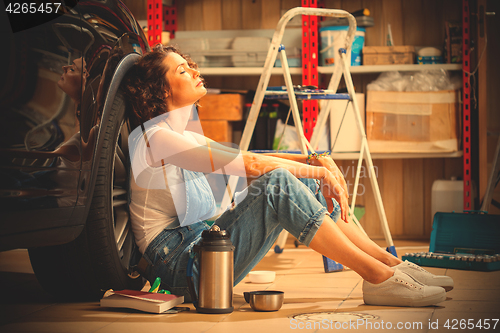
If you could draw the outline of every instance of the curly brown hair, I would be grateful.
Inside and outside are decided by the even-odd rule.
[[[183,57],[191,68],[196,69],[198,68],[197,64],[192,61],[190,57],[181,53],[175,46],[164,46],[161,44],[156,44],[150,51],[140,58],[136,64],[130,69],[122,82],[122,89],[126,97],[132,108],[129,117],[131,124],[134,128],[145,122],[169,111],[166,102],[166,93],[170,91],[170,85],[166,78],[166,74],[169,68],[163,64],[165,59],[171,52],[176,53]]]

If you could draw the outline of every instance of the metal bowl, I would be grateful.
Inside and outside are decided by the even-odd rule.
[[[280,291],[253,291],[251,292],[244,292],[244,297],[246,302],[250,304],[251,308],[255,311],[276,311],[280,309],[283,303],[284,299],[284,292]]]

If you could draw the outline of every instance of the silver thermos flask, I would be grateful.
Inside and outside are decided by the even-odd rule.
[[[215,314],[220,313],[231,313],[233,309],[232,296],[233,298],[234,270],[234,255],[234,247],[230,240],[229,233],[224,230],[220,230],[219,226],[214,224],[211,229],[203,231],[201,240],[192,248],[199,258],[199,271],[198,296],[194,295],[193,300],[198,312]]]

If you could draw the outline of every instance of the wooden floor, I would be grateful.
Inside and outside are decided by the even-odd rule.
[[[289,242],[282,254],[275,254],[272,250],[255,269],[276,271],[276,280],[269,284],[253,284],[247,278],[234,288],[234,312],[230,314],[210,315],[197,313],[191,304],[185,304],[191,310],[177,314],[148,314],[137,311],[101,308],[98,302],[72,303],[56,303],[40,288],[31,269],[26,251],[18,250],[0,253],[0,282],[3,287],[0,303],[0,332],[103,333],[151,332],[228,332],[275,333],[301,329],[311,332],[325,332],[350,330],[358,332],[382,332],[396,330],[412,332],[445,332],[456,331],[479,332],[493,332],[500,329],[499,317],[500,301],[500,271],[492,272],[465,271],[430,267],[430,272],[451,276],[455,283],[455,289],[447,293],[447,300],[435,306],[416,308],[373,306],[365,305],[362,298],[362,279],[354,272],[348,269],[341,272],[324,273],[321,256],[304,246],[296,248]],[[278,312],[254,312],[243,298],[243,291],[278,290],[285,292],[285,303]],[[420,242],[395,242],[399,257],[406,252],[423,251],[428,248],[428,244]],[[489,321],[489,330],[480,329],[477,325]],[[473,325],[472,328],[460,330],[461,325]]]

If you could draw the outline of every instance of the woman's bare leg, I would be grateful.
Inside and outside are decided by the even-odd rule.
[[[348,217],[348,223],[345,222],[339,219],[337,225],[352,243],[364,252],[388,266],[392,267],[401,263],[401,260],[384,250],[363,233],[361,229],[354,223],[350,217]],[[310,188],[312,192],[316,191],[317,186],[315,182],[309,179],[300,179],[300,181]],[[322,203],[325,208],[328,206],[325,200],[330,200],[325,198],[321,192],[317,192],[316,195],[317,200]]]
[[[401,260],[385,250],[378,245],[366,235],[362,231],[354,222],[349,216],[348,223],[341,220],[337,221],[337,225],[342,231],[349,239],[353,243],[359,248],[371,256],[385,264],[390,267],[395,266],[401,263]]]
[[[377,284],[386,280],[392,276],[394,272],[390,267],[384,264],[359,248],[347,237],[333,220],[329,216],[325,216],[322,224],[309,245],[309,247],[323,255],[349,267],[358,273],[366,281]]]

